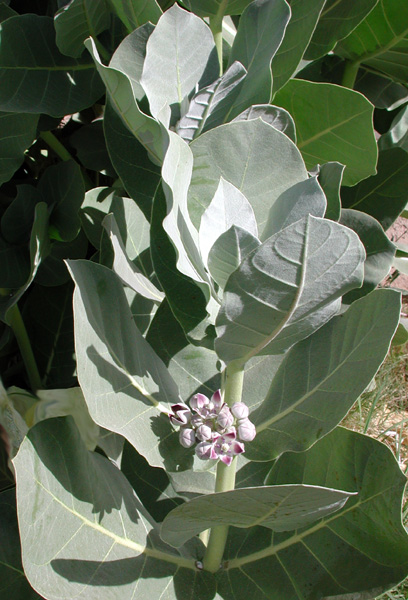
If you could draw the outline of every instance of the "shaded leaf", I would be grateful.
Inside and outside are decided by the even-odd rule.
[[[150,221],[154,195],[160,180],[160,168],[151,161],[145,148],[134,136],[125,125],[112,106],[109,100],[105,108],[104,121],[104,130],[107,147],[111,160],[129,195],[137,204],[143,212],[148,221]]]
[[[327,209],[324,217],[338,222],[340,217],[341,207],[340,189],[341,187],[345,166],[337,162],[329,162],[319,167],[318,180],[325,194],[327,201]]]
[[[408,200],[408,154],[400,148],[391,148],[391,149],[380,152],[376,176],[372,177],[352,188],[342,187],[341,196],[343,207],[357,210],[367,213],[379,221],[385,230],[389,228],[403,210]]]
[[[73,0],[67,5],[61,8],[55,15],[54,20],[56,35],[56,42],[60,52],[66,55],[74,57],[79,57],[85,50],[83,42],[87,38],[91,36],[96,38],[98,34],[108,28],[110,24],[110,18],[109,9],[106,0]]]
[[[96,120],[88,125],[83,126],[75,132],[69,139],[70,143],[76,151],[78,159],[85,168],[96,171],[105,173],[110,176],[115,177],[115,172],[107,151],[103,130],[102,120]]]
[[[372,291],[376,286],[382,282],[389,272],[393,263],[395,252],[395,246],[388,238],[379,222],[369,215],[362,212],[350,209],[343,209],[341,213],[340,223],[352,229],[357,233],[365,248],[366,252],[366,260],[364,264],[364,280],[361,288],[348,292],[342,300],[346,303],[350,303],[362,296]]]
[[[181,137],[187,141],[191,141],[202,132],[213,128],[223,123],[229,111],[230,106],[234,101],[243,85],[246,74],[246,69],[238,62],[234,62],[222,76],[209,85],[199,90],[192,98],[186,113],[177,124],[176,131]]]
[[[23,314],[31,343],[44,388],[68,388],[76,384],[76,365],[74,355],[72,300],[73,288],[71,281],[61,286],[46,288],[38,285],[34,286],[25,303]]]
[[[363,272],[364,249],[356,234],[349,229],[330,221],[311,216],[305,217],[269,238],[250,255],[230,277],[225,288],[223,303],[216,321],[217,334],[216,351],[225,362],[238,359],[244,362],[259,353],[281,353],[279,338],[289,336],[285,329],[294,328],[295,333],[291,332],[286,349],[304,337],[305,318],[308,335],[321,326],[334,314],[331,310],[328,314],[322,310],[332,306],[341,295],[361,284]],[[276,352],[274,344],[278,344],[280,352]],[[325,286],[320,285],[324,276]],[[336,304],[333,310],[339,310]]]
[[[360,68],[354,87],[355,90],[362,93],[378,108],[382,109],[393,110],[397,108],[408,101],[408,90],[405,86],[395,82],[390,79],[372,71]]]
[[[38,600],[41,598],[30,586],[25,576],[21,562],[21,552],[16,508],[15,487],[0,493],[0,529],[1,539],[8,541],[0,545],[0,592],[3,596],[12,599],[24,598],[24,600]]]
[[[5,210],[1,219],[1,233],[4,240],[11,244],[24,244],[29,240],[30,234],[34,219],[35,207],[42,199],[41,195],[34,186],[24,184],[17,186],[17,195]]]
[[[191,537],[211,527],[221,525],[231,525],[235,527],[246,528],[258,525],[277,531],[286,531],[303,527],[342,508],[350,495],[346,492],[322,487],[314,487],[297,485],[259,487],[239,489],[213,494],[208,494],[192,500],[172,510],[165,519],[160,530],[161,539],[175,547],[181,546]]]
[[[408,152],[408,107],[406,107],[398,113],[392,122],[389,130],[381,136],[379,143],[380,150],[386,150],[395,147],[399,147]],[[407,92],[407,100],[408,98],[408,90]]]
[[[390,342],[399,321],[400,299],[399,294],[393,290],[378,290],[352,304],[345,313],[335,317],[323,327],[308,338],[295,345],[286,356],[276,374],[261,406],[251,413],[251,419],[257,427],[257,436],[247,447],[247,458],[258,460],[271,460],[287,451],[303,451],[329,432],[341,421],[370,382],[387,354]],[[248,405],[254,401],[258,404],[259,398],[249,393],[247,399]]]
[[[39,115],[35,114],[20,113],[16,114],[12,112],[0,112],[0,185],[10,179],[22,163],[24,159],[24,152],[32,143],[35,139]]]
[[[215,589],[213,578],[199,573],[195,567],[195,553],[203,550],[199,542],[182,550],[183,555],[161,542],[154,523],[137,498],[123,474],[107,459],[99,454],[88,452],[82,442],[71,418],[59,418],[41,422],[31,430],[15,460],[17,476],[17,502],[22,544],[24,570],[29,579],[39,592],[50,600],[56,600],[64,592],[69,598],[84,592],[90,600],[98,600],[107,594],[114,600],[131,600],[137,590],[138,596],[165,595],[169,598],[185,593],[187,589],[200,600],[213,599]],[[51,520],[65,525],[54,529],[46,544],[42,532]],[[76,474],[74,479],[65,468],[67,461]],[[27,503],[27,497],[36,497],[36,503]]]
[[[46,287],[60,286],[70,281],[70,276],[65,263],[65,259],[80,259],[86,257],[88,250],[88,242],[86,237],[81,229],[78,235],[72,242],[53,242],[49,253],[42,261],[38,269],[36,276],[36,283]]]
[[[149,21],[155,25],[160,17],[162,12],[156,0],[145,0],[143,3],[138,0],[109,0],[109,1],[117,15],[125,25],[129,32],[132,32],[135,28],[139,27]]]
[[[310,44],[304,57],[308,60],[314,60],[328,53],[334,46],[337,41],[342,39],[355,29],[359,23],[363,20],[376,5],[379,0],[363,0],[351,3],[346,0],[327,0],[324,7]]]
[[[74,295],[74,314],[78,377],[91,416],[97,424],[122,435],[154,466],[164,466],[174,468],[185,455],[167,416],[168,405],[179,402],[177,386],[167,371],[163,363],[143,337],[134,324],[121,282],[113,272],[102,266],[88,261],[69,261],[69,267],[76,284]]]
[[[296,126],[298,145],[308,168],[331,161],[336,161],[345,164],[344,185],[353,185],[376,172],[377,148],[372,121],[373,115],[373,106],[359,93],[333,84],[317,83],[301,80],[292,80],[275,96],[275,103],[288,109],[294,119]]]
[[[1,111],[44,113],[54,116],[61,116],[74,113],[90,106],[103,94],[103,86],[93,64],[88,57],[76,59],[65,56],[59,52],[55,42],[55,32],[52,19],[34,14],[24,14],[5,20],[1,28],[0,73],[0,107]]]
[[[225,0],[207,0],[204,6],[201,0],[183,0],[183,4],[190,10],[201,17],[212,16],[216,16],[221,10],[223,15],[238,15],[242,13],[251,0]]]
[[[241,91],[231,107],[226,120],[234,118],[251,105],[269,103],[272,91],[272,85],[271,62],[281,43],[290,17],[290,10],[288,4],[283,0],[255,0],[250,3],[241,16],[237,32],[231,51],[229,59],[229,65],[238,60],[247,70],[247,75],[244,81]]]
[[[403,83],[407,82],[408,68],[408,6],[404,0],[379,0],[371,12],[350,35],[336,46],[335,53],[356,63],[361,63],[386,74]]]

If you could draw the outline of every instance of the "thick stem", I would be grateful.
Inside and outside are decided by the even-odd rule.
[[[40,136],[55,153],[64,161],[68,161],[73,158],[66,148],[62,144],[51,131],[44,131],[40,133]]]
[[[353,89],[357,75],[361,63],[357,62],[346,61],[342,79],[342,86],[348,88]]]
[[[8,310],[8,317],[10,325],[15,335],[25,366],[32,392],[35,392],[42,387],[41,384],[41,379],[29,339],[20,311],[17,304],[15,304]]]
[[[212,528],[203,562],[204,569],[210,572],[216,572],[220,567],[223,556],[228,534],[229,526],[217,526]],[[242,393],[244,373],[242,364],[235,361],[229,364],[226,370],[224,397],[224,401],[230,406],[236,402],[240,402],[242,397]],[[228,467],[220,460],[217,466],[215,492],[223,492],[235,489],[236,463],[236,456]]]
[[[222,27],[224,14],[229,0],[222,0],[220,4],[218,9],[217,14],[211,17],[209,22],[211,31],[212,31],[217,51],[220,67],[220,77],[223,73],[223,38]]]

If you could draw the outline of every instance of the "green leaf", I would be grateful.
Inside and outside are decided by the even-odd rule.
[[[354,87],[354,89],[365,95],[377,108],[389,110],[393,110],[404,104],[408,101],[408,90],[405,86],[395,82],[388,78],[366,69],[360,68]]]
[[[289,4],[291,9],[291,17],[285,32],[283,40],[277,52],[272,61],[273,89],[273,96],[287,82],[296,70],[311,39],[323,7],[326,3],[326,0],[289,0]]]
[[[111,104],[128,130],[151,154],[160,164],[163,157],[163,134],[158,123],[153,119],[141,111],[134,96],[131,81],[125,73],[118,69],[119,65],[115,68],[103,65],[100,59],[95,43],[92,38],[88,38],[85,42],[86,47],[90,53],[95,63],[97,69],[106,87]]]
[[[234,186],[221,177],[219,185],[211,202],[203,214],[200,224],[199,235],[200,252],[203,260],[207,266],[209,252],[217,239],[224,233],[234,226],[244,229],[256,238],[258,234],[256,219],[251,205],[242,193]]]
[[[64,285],[46,288],[40,285],[34,285],[24,305],[23,316],[42,381],[42,386],[47,389],[68,388],[76,384],[76,372],[75,353],[73,335],[74,331],[73,326],[72,301],[73,286],[71,280]]]
[[[0,55],[0,107],[1,111],[44,113],[58,117],[74,113],[90,106],[103,94],[103,86],[93,64],[88,58],[74,59],[60,53],[55,43],[55,32],[52,19],[34,14],[25,14],[8,19],[2,23],[0,35],[1,46]]]
[[[91,36],[95,38],[100,33],[110,27],[110,14],[106,0],[74,0],[67,5],[61,8],[55,15],[54,20],[56,35],[56,43],[61,53],[70,56],[77,58],[82,54],[85,49],[83,43],[85,39]]]
[[[2,540],[7,541],[7,543],[2,543],[0,547],[0,593],[3,597],[12,600],[22,599],[27,600],[40,600],[41,597],[31,588],[24,574],[21,559],[21,552],[16,507],[15,488],[0,492],[0,535]]]
[[[324,7],[310,44],[305,54],[305,60],[314,60],[328,53],[334,46],[337,41],[342,39],[355,29],[360,22],[364,19],[377,4],[378,0],[361,0],[351,3],[347,0],[327,0]]]
[[[49,252],[48,223],[48,212],[46,203],[41,202],[36,205],[35,210],[34,221],[31,232],[29,247],[29,260],[27,272],[24,273],[24,281],[19,282],[19,286],[3,286],[6,287],[17,287],[8,296],[0,296],[0,319],[9,325],[9,310],[21,297],[31,284],[36,274],[38,268],[42,260],[46,257]],[[15,265],[6,263],[4,265],[12,268]]]
[[[365,254],[364,249],[357,235],[349,229],[330,221],[310,216],[298,221],[269,238],[246,258],[228,280],[224,293],[223,303],[216,321],[217,337],[215,345],[218,356],[226,362],[239,359],[243,362],[259,353],[280,353],[324,324],[338,309],[338,299],[346,292],[361,284]],[[324,275],[325,285],[320,284]]]
[[[219,237],[210,250],[208,257],[208,267],[212,277],[223,290],[229,277],[239,266],[244,259],[256,248],[260,245],[260,240],[241,227],[233,226]]]
[[[5,20],[13,16],[19,15],[18,14],[15,10],[11,8],[3,1],[0,5],[0,23]]]
[[[104,218],[103,225],[108,235],[112,245],[114,253],[113,270],[121,279],[123,283],[131,288],[144,297],[159,303],[164,299],[164,296],[136,266],[131,262],[126,253],[126,250],[117,224],[113,214],[109,214]]]
[[[201,89],[192,97],[187,111],[177,124],[176,129],[177,133],[186,141],[191,141],[201,133],[222,124],[226,119],[231,105],[239,93],[245,80],[246,70],[239,62],[234,62],[222,76],[209,85]]]
[[[215,391],[221,387],[220,375],[220,366],[217,356],[212,350],[189,343],[181,326],[171,311],[168,301],[164,300],[158,309],[150,326],[146,339],[164,362],[169,373],[178,384],[180,396],[185,403],[193,394],[202,393],[210,397]]]
[[[309,214],[318,217],[324,217],[326,209],[326,199],[322,189],[319,184],[317,177],[310,177],[310,178],[296,184],[281,194],[272,206],[269,212],[268,219],[262,237],[263,241]]]
[[[103,266],[87,261],[69,261],[69,268],[76,284],[74,297],[75,342],[77,354],[78,379],[92,418],[99,425],[122,435],[154,466],[174,468],[186,454],[178,441],[178,436],[173,429],[167,416],[169,409],[168,405],[179,401],[177,386],[167,371],[163,363],[143,337],[134,324],[121,282],[113,272]]]
[[[17,186],[17,195],[5,210],[1,220],[1,234],[4,240],[11,244],[25,244],[29,238],[34,219],[35,207],[42,199],[40,194],[34,186],[25,184]]]
[[[392,341],[392,346],[400,346],[406,344],[408,341],[408,319],[401,316],[400,322],[398,326]]]
[[[131,86],[136,100],[140,100],[145,96],[145,92],[140,82],[143,70],[143,66],[146,54],[146,46],[149,38],[154,29],[153,24],[149,22],[130,33],[119,45],[112,56],[109,66],[125,74],[131,82]]]
[[[76,131],[69,139],[70,145],[76,150],[77,158],[85,168],[98,172],[102,172],[108,176],[115,177],[115,172],[109,157],[103,132],[103,125],[102,120],[98,119],[88,125],[84,125]]]
[[[144,216],[150,221],[154,195],[160,180],[160,168],[151,161],[145,148],[134,136],[125,125],[112,106],[109,100],[105,108],[104,121],[104,128],[106,143],[111,160],[129,195],[137,204],[143,212]]]
[[[182,9],[176,4],[165,12],[159,20],[147,43],[146,53],[141,80],[141,84],[146,93],[149,103],[151,114],[168,128],[171,117],[171,106],[181,104],[194,88],[199,81],[200,85],[206,85],[216,79],[219,71],[218,61],[215,54],[214,39],[208,26],[197,16]],[[167,77],[162,77],[165,72]]]
[[[320,167],[318,175],[318,180],[325,194],[327,201],[327,209],[324,217],[338,222],[340,217],[341,207],[340,190],[345,166],[337,162],[328,162]]]
[[[329,435],[317,443],[306,453],[288,453],[281,457],[272,471],[267,483],[275,485],[294,483],[329,486],[334,485],[359,492],[357,496],[351,497],[343,509],[312,527],[291,535],[286,534],[262,535],[261,530],[254,530],[253,535],[240,540],[231,537],[229,568],[219,590],[222,595],[232,585],[237,594],[236,600],[247,598],[252,589],[252,581],[260,571],[264,575],[257,579],[257,594],[261,591],[272,600],[298,600],[300,594],[308,600],[331,596],[343,598],[361,597],[374,598],[403,578],[408,571],[408,551],[407,534],[401,523],[401,502],[405,479],[391,451],[383,444],[369,437],[338,427]],[[245,593],[240,593],[238,589],[245,589]],[[227,575],[231,582],[228,586]]]
[[[240,15],[251,1],[252,0],[206,0],[205,4],[204,6],[202,0],[183,0],[183,3],[189,10],[202,17],[210,16],[216,16],[220,14],[225,15]]]
[[[64,161],[50,167],[46,170],[39,183],[38,188],[44,200],[51,209],[50,224],[50,237],[60,241],[71,241],[76,238],[80,230],[80,222],[78,212],[84,198],[85,188],[80,167],[74,160],[69,161]]]
[[[253,105],[244,111],[233,120],[236,121],[240,121],[260,118],[288,136],[296,144],[296,133],[294,121],[289,113],[280,107],[267,104],[262,104],[260,105]]]
[[[345,164],[344,185],[353,185],[376,172],[377,148],[372,121],[373,115],[373,106],[359,93],[333,84],[317,83],[301,80],[291,80],[274,98],[275,103],[287,109],[295,120],[299,148],[308,168],[313,168],[316,164],[335,161]]]
[[[352,229],[357,233],[365,248],[367,257],[364,266],[364,280],[361,288],[348,292],[343,299],[344,302],[349,303],[370,292],[386,277],[392,266],[395,254],[395,246],[385,234],[383,229],[379,222],[369,215],[362,212],[350,209],[343,209],[341,213],[340,223]]]
[[[156,0],[145,0],[143,3],[138,0],[109,0],[110,3],[117,16],[119,17],[126,27],[129,33],[149,21],[154,24],[156,24],[162,13],[162,12]]]
[[[17,479],[17,503],[21,537],[24,571],[39,593],[49,600],[56,600],[62,595],[72,598],[84,592],[89,600],[98,600],[108,596],[114,600],[131,600],[137,594],[138,598],[151,597],[175,598],[192,592],[197,600],[211,600],[215,593],[214,577],[199,573],[195,566],[196,552],[202,553],[202,544],[198,541],[178,552],[161,542],[154,523],[137,498],[125,477],[109,460],[99,454],[87,451],[71,418],[57,418],[41,422],[30,431],[15,460]],[[43,533],[49,529],[50,520],[60,524],[51,537]],[[28,496],[37,499],[32,503],[27,503]]]
[[[161,538],[170,545],[178,547],[197,534],[213,526],[226,525],[242,528],[248,528],[258,524],[274,531],[285,531],[297,529],[308,525],[342,508],[350,496],[347,492],[327,488],[298,485],[285,485],[281,486],[258,487],[238,489],[220,493],[205,495],[185,503],[171,511],[164,520],[160,532]]]
[[[216,191],[221,177],[230,182],[242,192],[252,205],[256,218],[260,235],[262,234],[270,207],[282,192],[299,182],[307,179],[307,173],[300,153],[293,142],[284,134],[262,120],[232,122],[216,128],[198,137],[190,145],[194,158],[193,172],[189,193],[188,206],[192,221],[198,227],[204,210],[208,206]]]
[[[357,64],[363,64],[384,73],[405,84],[408,76],[408,6],[404,0],[379,0],[375,7],[359,26],[345,39],[336,46],[335,53]]]
[[[290,16],[290,10],[288,4],[283,0],[266,1],[262,0],[253,0],[245,10],[240,19],[239,25],[229,59],[229,65],[238,60],[246,68],[248,72],[238,97],[231,106],[227,120],[234,118],[250,106],[256,104],[266,104],[270,102],[272,91],[272,85],[271,62],[281,44]]]
[[[170,510],[176,507],[184,501],[171,486],[169,478],[164,470],[150,466],[146,460],[139,454],[135,450],[128,442],[125,442],[121,463],[121,470],[132,486],[143,505],[157,522],[161,522]]]
[[[88,240],[81,229],[78,235],[72,242],[53,242],[49,253],[42,261],[38,269],[36,276],[36,283],[46,287],[52,287],[62,285],[71,279],[65,263],[65,259],[79,259],[87,257],[88,247]]]
[[[163,227],[163,221],[167,214],[167,202],[161,185],[154,199],[151,226],[151,252],[154,269],[174,315],[186,333],[193,331],[205,318],[207,314],[206,308],[207,298],[202,288],[198,286],[196,282],[179,271],[177,267],[177,255],[176,250]]]
[[[342,420],[359,396],[369,384],[387,354],[390,342],[399,321],[400,295],[394,290],[378,290],[351,304],[346,312],[336,317],[308,338],[295,345],[286,356],[279,368],[260,407],[250,414],[257,428],[257,436],[247,447],[246,457],[256,460],[272,460],[284,452],[305,450],[335,427]],[[248,403],[259,402],[259,398],[250,394],[246,399]]]
[[[381,136],[379,143],[380,151],[395,147],[399,147],[408,152],[408,107],[406,107],[399,112],[393,120],[389,129],[386,133]]]
[[[342,187],[341,194],[343,207],[355,209],[370,215],[379,221],[385,230],[389,228],[403,210],[408,200],[408,154],[400,148],[392,148],[381,152],[380,151],[376,177],[371,177],[352,188]]]
[[[32,143],[35,139],[39,115],[33,114],[17,114],[10,112],[0,112],[0,185],[10,180],[14,173],[20,166],[24,159],[24,152]]]

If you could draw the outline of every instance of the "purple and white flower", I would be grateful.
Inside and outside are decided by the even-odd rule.
[[[180,443],[184,448],[189,448],[197,444],[195,451],[197,456],[203,460],[220,460],[227,465],[231,464],[233,457],[244,452],[245,448],[244,442],[252,441],[256,434],[255,425],[248,419],[249,412],[248,407],[242,402],[237,402],[230,407],[222,401],[221,391],[217,390],[209,400],[203,393],[195,394],[189,402],[190,407],[183,403],[176,404],[171,407],[173,412],[169,416],[173,425],[180,427],[179,437]]]

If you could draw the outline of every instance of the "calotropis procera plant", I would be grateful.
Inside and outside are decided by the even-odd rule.
[[[182,3],[130,0],[57,0],[23,3],[13,0],[0,2],[0,225],[1,350],[0,427],[1,440],[0,589],[6,600],[59,599],[120,600],[155,598],[174,600],[305,600],[374,598],[408,575],[408,539],[400,517],[405,478],[391,452],[384,444],[339,425],[384,360],[397,328],[400,343],[408,338],[400,317],[400,292],[378,287],[393,265],[396,249],[384,232],[406,208],[408,184],[408,8],[405,0],[186,0]]]

